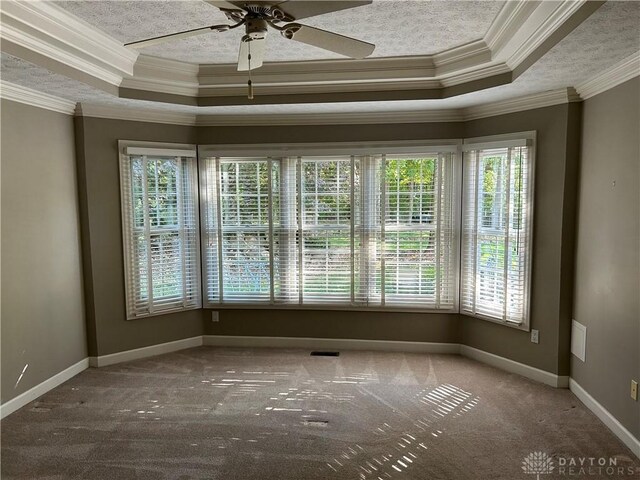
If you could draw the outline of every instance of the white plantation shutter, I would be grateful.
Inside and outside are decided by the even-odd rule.
[[[299,221],[297,192],[298,188],[298,157],[284,157],[278,162],[277,179],[272,190],[273,194],[274,211],[272,217],[274,241],[275,245],[274,256],[274,303],[293,304],[298,304],[300,300],[299,289],[301,277],[299,271],[300,250],[298,240]],[[277,160],[273,160],[275,166]]]
[[[354,200],[353,188],[355,175],[352,157],[335,158],[301,158],[300,201],[300,233],[302,241],[300,245],[301,271],[301,303],[327,303],[340,304],[352,302],[353,286],[353,226],[352,207]]]
[[[218,159],[214,158],[201,159],[200,178],[201,212],[202,223],[203,273],[204,286],[203,291],[206,303],[211,304],[221,303],[221,271],[222,267],[220,235],[220,206],[218,194],[219,188]]]
[[[382,250],[382,229],[381,216],[382,200],[381,177],[383,162],[381,156],[362,156],[355,163],[356,173],[355,177],[358,181],[355,191],[354,246],[354,303],[358,305],[373,306],[381,306]]]
[[[405,157],[387,156],[385,162],[384,204],[385,208],[384,231],[384,305],[416,306],[432,309],[451,309],[455,307],[456,287],[455,185],[452,154],[441,153],[430,155]]]
[[[465,154],[464,165],[462,277],[461,308],[464,313],[486,317],[507,323],[528,326],[529,281],[530,273],[532,207],[533,203],[532,180],[533,173],[531,149],[523,140],[504,145],[471,146]]]
[[[229,159],[209,158],[204,160],[206,166],[204,175],[207,203],[204,210],[206,246],[205,250],[206,278],[209,283],[205,289],[208,302],[244,303],[251,302],[271,302],[274,297],[273,266],[278,260],[278,251],[274,248],[272,215],[278,215],[277,206],[273,201],[278,195],[272,195],[272,189],[278,190],[278,163],[267,159]]]
[[[126,154],[121,155],[120,165],[125,271],[127,317],[131,319],[155,314],[200,307],[200,290],[197,164],[194,151],[140,149],[136,150],[128,149]]]

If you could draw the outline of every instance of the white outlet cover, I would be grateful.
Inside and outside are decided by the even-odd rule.
[[[214,322],[218,322],[219,320],[219,312],[217,311],[212,311],[211,314],[211,321]]]
[[[531,342],[534,343],[538,344],[539,342],[539,330],[533,329],[531,331]]]
[[[580,323],[575,320],[572,320],[571,343],[571,353],[584,362],[586,357],[586,326]]]

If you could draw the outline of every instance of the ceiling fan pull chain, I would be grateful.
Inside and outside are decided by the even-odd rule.
[[[251,41],[248,41],[248,77],[249,75],[248,82],[248,99],[252,100],[254,98],[253,94],[253,90],[251,78]]]

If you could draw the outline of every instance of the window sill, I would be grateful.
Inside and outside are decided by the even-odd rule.
[[[207,310],[297,310],[342,311],[378,312],[397,313],[441,314],[459,314],[457,307],[446,309],[422,309],[413,307],[383,306],[373,306],[369,307],[365,306],[347,305],[342,306],[326,304],[301,305],[297,304],[274,304],[238,303],[236,304],[227,303],[223,304],[208,304],[202,307]]]
[[[132,321],[161,316],[196,310],[204,308],[200,305],[195,305],[197,306],[177,308],[165,310],[160,311],[142,315],[131,316],[127,315],[126,320],[128,321]]]
[[[475,314],[468,312],[460,311],[460,315],[474,319],[478,319],[487,321],[496,324],[511,328],[518,330],[529,332],[530,330],[530,324],[528,321],[521,324],[518,324],[510,322],[506,322],[495,318],[480,314]]]

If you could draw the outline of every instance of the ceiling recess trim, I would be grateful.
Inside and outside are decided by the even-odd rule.
[[[196,115],[164,111],[117,107],[115,106],[78,103],[75,109],[75,116],[84,117],[91,117],[120,120],[168,124],[177,125],[196,125]]]
[[[65,114],[73,114],[77,103],[72,101],[48,94],[22,86],[4,81],[0,81],[0,98],[44,109]]]
[[[505,6],[514,3],[522,3],[526,5],[515,5],[513,15],[508,18],[512,21],[506,28],[509,34],[508,39],[504,44],[498,44],[499,48],[493,51],[495,60],[501,60],[506,62],[510,69],[514,69],[523,62],[555,32],[577,12],[588,0],[577,0],[557,2],[553,1],[531,2],[507,2]],[[528,13],[526,19],[522,19],[522,15]]]
[[[480,106],[467,108],[413,111],[393,111],[369,113],[360,112],[307,114],[215,115],[205,115],[185,114],[153,110],[143,110],[101,105],[79,104],[75,112],[76,116],[92,117],[166,124],[208,126],[261,126],[374,124],[393,124],[451,122],[461,122],[572,102],[580,100],[573,88],[563,88]]]
[[[556,105],[581,101],[579,96],[573,88],[569,87],[537,93],[512,99],[505,100],[483,105],[475,106],[464,109],[465,115],[465,120],[472,120],[540,108]]]
[[[633,78],[640,75],[640,52],[637,52],[632,55],[624,59],[611,67],[607,70],[587,81],[577,86],[576,90],[582,99],[587,99],[612,88]]]

